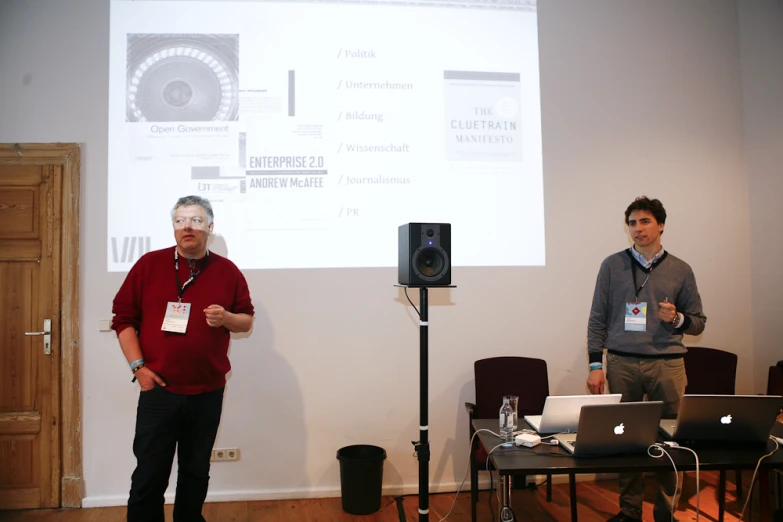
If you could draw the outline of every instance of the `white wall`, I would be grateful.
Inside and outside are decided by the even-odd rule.
[[[661,198],[669,214],[663,246],[693,266],[709,318],[704,336],[687,342],[731,350],[739,354],[738,392],[757,392],[764,388],[760,367],[769,364],[777,331],[767,323],[780,320],[771,309],[778,304],[780,243],[774,235],[779,209],[770,202],[779,192],[780,139],[770,140],[769,130],[781,136],[780,112],[767,112],[777,101],[767,87],[768,79],[780,88],[780,1],[739,10],[734,0],[584,1],[542,0],[539,13],[548,266],[540,268],[454,268],[455,290],[430,290],[430,421],[432,489],[453,489],[464,473],[467,460],[467,428],[463,402],[473,399],[472,361],[499,354],[539,356],[548,360],[552,393],[583,393],[586,374],[585,329],[596,272],[603,257],[628,246],[622,211],[637,194]],[[418,322],[395,283],[396,268],[356,270],[255,271],[246,273],[258,312],[253,334],[231,344],[233,364],[217,446],[242,448],[240,462],[214,464],[209,499],[220,500],[340,495],[336,449],[352,443],[378,444],[388,450],[384,482],[389,491],[416,492],[418,472],[410,441],[418,438]],[[124,504],[134,463],[131,448],[137,394],[113,334],[98,332],[98,320],[110,317],[111,301],[124,276],[105,272],[108,69],[108,2],[104,0],[7,0],[0,4],[0,142],[81,142],[83,146],[81,238],[81,325],[85,506]],[[774,37],[744,37],[758,19]],[[749,88],[764,92],[762,100],[748,100]],[[749,184],[745,159],[746,140],[752,177]],[[774,65],[775,78],[763,76]]]
[[[780,200],[783,188],[783,4],[780,0],[738,2],[740,29],[741,70],[743,89],[743,106],[749,188],[752,295],[755,377],[758,390],[764,391],[769,366],[783,359],[783,325],[775,304],[783,284],[783,271],[779,262],[783,257],[783,243],[776,232],[778,224],[783,221],[783,206]]]

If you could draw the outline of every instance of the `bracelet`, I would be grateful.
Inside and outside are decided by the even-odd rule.
[[[144,364],[144,359],[138,359],[130,363],[130,368],[133,369],[135,367],[140,364]]]
[[[146,367],[147,366],[143,363],[141,363],[139,364],[133,368],[132,369],[132,373],[134,374],[141,369]]]
[[[603,364],[599,362],[594,362],[589,364],[589,368],[591,371],[595,370],[599,370],[603,369]]]

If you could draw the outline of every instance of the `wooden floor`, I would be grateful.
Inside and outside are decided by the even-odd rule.
[[[400,522],[397,503],[394,497],[383,497],[381,509],[375,514],[363,516],[350,515],[342,511],[340,498],[216,503],[205,504],[203,515],[208,522]],[[567,484],[555,484],[551,504],[545,501],[545,487],[512,491],[512,506],[518,522],[570,522],[570,508]],[[105,508],[22,511],[0,511],[0,522],[125,522],[125,507]],[[576,485],[579,502],[578,514],[580,522],[603,522],[618,511],[618,496],[616,480],[594,482],[581,482]],[[717,521],[718,507],[716,499],[717,472],[702,472],[700,494],[701,521],[712,522]],[[676,516],[681,521],[696,520],[695,475],[689,472],[686,476],[683,495]],[[454,493],[430,495],[430,521],[438,522],[447,514],[454,500]],[[470,492],[461,492],[448,520],[452,522],[470,522]],[[737,521],[743,505],[734,498],[734,484],[729,480],[725,522]],[[414,495],[402,498],[407,522],[418,522],[418,497]],[[652,501],[655,493],[655,480],[651,478],[646,480],[646,500],[644,506],[644,521],[652,520]],[[489,492],[481,491],[478,522],[490,522],[494,520],[489,505]],[[744,521],[762,522],[758,507],[758,487],[749,514],[745,513]],[[166,522],[172,522],[172,506],[166,505]],[[752,475],[746,472],[742,479],[746,490]],[[497,499],[493,497],[494,513],[497,518]]]

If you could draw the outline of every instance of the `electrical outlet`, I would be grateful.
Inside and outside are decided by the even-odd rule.
[[[235,461],[239,460],[239,448],[216,448],[212,450],[211,461],[215,462],[228,461]]]

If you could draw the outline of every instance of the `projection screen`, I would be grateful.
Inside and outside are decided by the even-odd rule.
[[[212,2],[113,0],[111,4],[108,197],[108,271],[126,271],[146,251],[174,245],[169,211],[179,197],[192,194],[209,198],[216,214],[212,248],[233,260],[241,269],[263,269],[397,266],[397,226],[410,222],[451,223],[453,266],[527,266],[544,264],[544,219],[536,0],[476,0]]]

